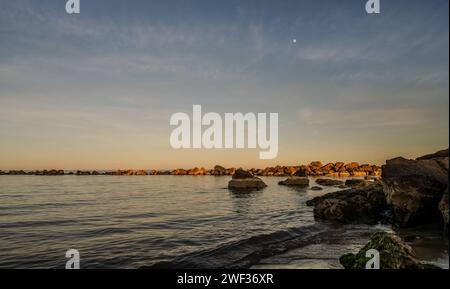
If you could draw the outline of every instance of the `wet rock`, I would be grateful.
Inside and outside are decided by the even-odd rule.
[[[409,160],[402,158],[396,158],[388,161],[382,168],[382,180],[387,201],[392,208],[396,223],[400,226],[404,227],[433,222],[442,220],[442,215],[438,205],[441,200],[448,185],[448,157],[442,157],[443,154],[441,150],[438,158],[432,158],[431,155],[419,158],[419,160]]]
[[[211,175],[219,176],[223,176],[227,174],[227,172],[226,168],[223,167],[219,165],[216,165],[213,170],[212,169]]]
[[[261,189],[267,186],[260,178],[256,177],[254,177],[251,173],[240,168],[236,170],[232,177],[232,180],[229,181],[228,188],[230,189],[239,190],[260,189]]]
[[[178,169],[174,170],[170,173],[173,175],[186,175],[187,173],[187,171],[183,169]]]
[[[148,175],[147,171],[143,170],[138,170],[133,174],[139,176],[143,176]]]
[[[317,186],[315,186],[311,187],[311,190],[314,191],[319,191],[324,190],[322,188]]]
[[[444,226],[444,234],[448,239],[449,235],[449,229],[448,231],[449,223],[449,191],[448,186],[440,202],[439,203],[439,209],[441,212],[443,218]]]
[[[316,218],[340,222],[343,223],[356,223],[375,224],[383,220],[384,220],[387,207],[382,186],[380,185],[372,185],[364,188],[346,190],[328,194],[307,201],[307,206],[314,206],[314,215]]]
[[[404,242],[396,235],[384,232],[374,233],[369,242],[356,254],[347,254],[340,257],[340,263],[347,269],[365,269],[366,263],[371,259],[366,256],[366,252],[372,249],[377,250],[380,255],[380,269],[439,269],[436,266],[419,262],[410,246]]]
[[[278,183],[279,185],[292,186],[300,186],[305,187],[309,186],[309,179],[306,177],[302,177],[292,176],[283,181],[281,181]]]
[[[302,166],[295,172],[294,176],[301,177],[307,177],[308,173],[308,171],[307,167],[303,166]]]
[[[240,168],[236,170],[232,177],[234,179],[242,179],[253,178],[253,175],[249,172]]]
[[[260,178],[256,177],[251,177],[253,178],[239,178],[237,179],[235,178],[229,181],[228,188],[230,189],[239,190],[260,189],[264,188],[267,186]]]
[[[366,180],[360,179],[349,179],[345,181],[345,185],[348,187],[353,188],[358,188],[367,186],[371,184],[372,183]]]
[[[332,179],[316,179],[316,183],[323,186],[334,186],[343,185],[344,183],[343,181]]]

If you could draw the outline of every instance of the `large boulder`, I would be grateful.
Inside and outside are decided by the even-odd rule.
[[[384,219],[387,208],[382,186],[377,184],[375,184],[370,186],[358,189],[345,190],[320,196],[306,202],[308,206],[314,206],[314,215],[316,218],[340,222],[343,223],[355,223],[376,224]]]
[[[293,176],[288,178],[284,181],[280,181],[278,184],[280,185],[291,186],[300,186],[305,187],[309,186],[309,180],[307,177],[303,177]]]
[[[344,182],[340,180],[330,179],[324,179],[320,178],[315,180],[316,183],[323,186],[336,186],[343,185],[344,183]]]
[[[340,263],[347,269],[365,269],[366,263],[371,259],[365,256],[370,249],[377,250],[379,253],[380,269],[439,269],[436,266],[428,264],[420,263],[416,257],[411,247],[400,239],[397,235],[391,234],[384,232],[378,232],[373,235],[368,243],[356,254],[347,254],[340,257]]]
[[[402,158],[396,158],[388,161],[382,168],[382,180],[387,202],[392,208],[395,220],[398,225],[403,227],[410,226],[442,220],[442,215],[439,209],[438,205],[448,185],[448,153],[445,157],[442,151],[437,153],[438,157],[434,158],[430,155],[419,158],[416,160],[410,160]]]
[[[244,190],[261,189],[266,187],[267,186],[260,178],[256,177],[255,177],[249,172],[242,169],[237,169],[231,178],[233,179],[229,181],[228,187],[229,189],[238,190]]]

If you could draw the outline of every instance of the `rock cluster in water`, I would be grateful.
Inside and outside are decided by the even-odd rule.
[[[440,222],[444,224],[444,233],[448,238],[448,181],[449,153],[448,149],[436,153],[420,157],[415,160],[410,160],[399,158],[388,160],[382,168],[382,174],[381,181],[371,182],[364,180],[347,180],[345,185],[354,188],[320,196],[309,201],[307,205],[314,206],[314,214],[316,218],[337,221],[343,223],[366,223],[371,224],[379,222],[388,222],[400,227],[409,227],[423,224]]]

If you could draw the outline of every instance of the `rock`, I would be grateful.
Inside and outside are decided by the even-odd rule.
[[[349,177],[350,175],[351,174],[346,171],[342,171],[344,172],[339,172],[339,177]]]
[[[321,167],[322,172],[328,173],[329,172],[334,169],[334,165],[333,163],[329,163]]]
[[[231,189],[240,190],[257,189],[261,189],[267,186],[260,178],[256,177],[254,177],[251,173],[240,168],[235,171],[232,177],[232,180],[229,181],[228,188]]]
[[[135,175],[140,176],[144,176],[149,174],[144,170],[139,170],[135,172]]]
[[[354,188],[358,188],[367,186],[371,184],[372,183],[366,180],[358,179],[349,179],[345,181],[345,185],[348,187]]]
[[[78,170],[76,173],[76,175],[80,176],[81,175],[91,175],[91,172],[89,171],[82,171]]]
[[[339,180],[329,179],[319,179],[321,178],[315,180],[316,183],[323,186],[336,186],[344,184],[344,182]]]
[[[445,149],[432,154],[425,155],[417,158],[416,160],[425,160],[438,158],[442,158],[449,157],[449,149]]]
[[[222,176],[227,174],[227,170],[223,167],[219,165],[216,165],[213,170],[211,174],[217,176]]]
[[[174,170],[170,173],[173,175],[186,175],[187,173],[187,171],[183,169],[178,169]]]
[[[439,268],[429,264],[420,263],[416,257],[411,247],[400,239],[397,235],[391,234],[384,232],[378,232],[373,235],[368,243],[356,254],[347,254],[340,257],[340,263],[347,269],[365,269],[366,263],[370,260],[366,256],[366,252],[371,249],[377,250],[380,255],[380,269],[422,269]]]
[[[291,186],[301,186],[305,187],[309,186],[309,179],[306,177],[301,177],[293,176],[288,178],[284,181],[280,181],[278,184],[280,185]]]
[[[396,223],[402,227],[411,226],[438,221],[442,220],[442,215],[439,209],[438,205],[448,185],[448,171],[443,163],[448,161],[448,157],[434,159],[427,155],[425,159],[415,160],[409,160],[402,158],[396,158],[388,161],[382,168],[382,179],[384,190],[388,204],[392,207],[393,212]]]
[[[340,222],[343,223],[354,223],[375,224],[385,219],[384,214],[386,212],[387,208],[382,186],[380,185],[373,185],[358,189],[350,189],[332,193],[309,200],[306,204],[309,206],[314,206],[314,215],[316,218]]]
[[[260,189],[264,188],[267,186],[260,178],[256,177],[253,177],[249,178],[233,178],[233,179],[229,181],[228,188],[231,189],[239,190]]]
[[[334,165],[334,169],[337,171],[342,168],[345,169],[344,166],[345,164],[342,162],[336,162]]]
[[[311,186],[311,190],[313,191],[317,191],[324,190],[322,188],[317,186],[313,186],[312,188]]]
[[[352,162],[350,163],[349,163],[344,166],[347,171],[349,171],[357,169],[359,166],[360,165],[356,162]]]
[[[311,162],[309,166],[309,167],[319,169],[324,166],[323,165],[320,161],[313,161],[315,162]]]
[[[441,212],[443,218],[444,226],[444,234],[448,239],[449,235],[449,229],[448,231],[449,223],[449,191],[448,186],[440,202],[439,203],[439,209]]]
[[[253,175],[251,173],[240,168],[236,170],[232,177],[234,179],[244,179],[253,178]]]
[[[298,177],[307,177],[308,173],[307,168],[303,166],[301,166],[295,173],[294,175]]]

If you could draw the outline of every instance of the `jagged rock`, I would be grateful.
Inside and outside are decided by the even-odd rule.
[[[336,186],[344,184],[344,182],[339,180],[329,179],[316,179],[316,183],[323,186]]]
[[[384,219],[384,215],[387,209],[387,207],[382,186],[374,184],[370,186],[358,189],[350,189],[324,195],[307,201],[307,206],[314,206],[314,215],[316,218],[341,222],[342,223],[356,223],[375,224]]]
[[[431,159],[442,158],[449,157],[449,149],[445,149],[440,151],[439,151],[435,153],[426,155],[416,158],[416,160],[426,160]]]
[[[301,186],[305,187],[309,186],[309,179],[306,177],[301,177],[293,176],[288,178],[284,181],[280,181],[278,184],[280,185],[291,186]]]
[[[402,158],[397,158],[387,161],[386,165],[382,167],[382,180],[387,201],[392,208],[396,223],[400,226],[410,226],[442,220],[442,215],[439,210],[438,205],[448,185],[448,157],[442,157],[443,154],[441,150],[438,158],[431,158],[432,154],[418,159],[420,160],[409,160]],[[447,170],[445,164],[445,163],[447,163]]]
[[[385,232],[378,232],[373,235],[368,243],[356,254],[346,254],[340,257],[340,263],[347,269],[365,269],[366,263],[371,259],[366,256],[366,252],[371,249],[377,250],[379,253],[380,269],[440,269],[433,265],[422,263],[418,261],[411,247],[400,239],[397,235],[389,234]]]

